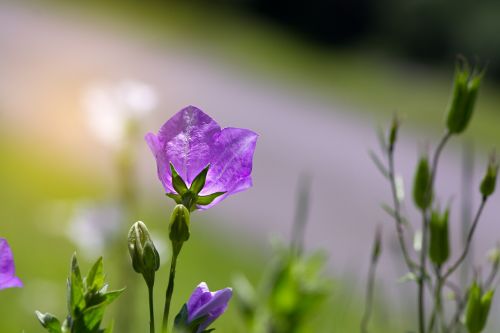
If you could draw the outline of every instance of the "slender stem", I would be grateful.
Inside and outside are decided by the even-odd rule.
[[[400,247],[402,251],[405,262],[409,270],[413,272],[419,267],[412,259],[409,254],[404,236],[403,221],[401,214],[401,207],[399,199],[397,195],[396,182],[395,177],[394,156],[394,152],[393,147],[390,147],[388,151],[388,158],[389,170],[388,170],[391,189],[394,207],[394,216],[396,224],[396,228]]]
[[[151,285],[152,286],[148,286],[149,307],[150,323],[150,333],[155,333],[155,328],[154,311],[153,292],[153,286]]]
[[[368,333],[368,324],[370,320],[372,312],[373,306],[373,299],[375,279],[377,260],[371,260],[369,269],[367,285],[366,290],[366,297],[365,310],[362,319],[361,323],[360,328],[361,333]]]
[[[443,276],[443,279],[446,280],[460,265],[465,259],[469,251],[474,233],[485,205],[487,201],[487,197],[483,197],[480,205],[476,214],[473,222],[468,234],[465,247],[461,255],[458,259],[446,272]]]
[[[427,273],[426,270],[427,246],[428,220],[424,210],[422,212],[423,216],[422,237],[422,242],[420,252],[420,268],[418,280],[418,311],[419,333],[426,333],[425,324],[425,281]]]
[[[179,248],[177,252],[176,249],[174,249],[171,262],[170,270],[168,287],[167,287],[165,304],[163,318],[163,331],[164,333],[168,332],[168,320],[171,301],[173,293],[175,276],[176,268],[177,257],[180,250]]]
[[[428,235],[429,221],[429,208],[427,208],[422,210],[422,216],[423,220],[422,227],[422,242],[420,256],[420,272],[418,282],[418,307],[419,329],[419,333],[425,333],[426,331],[425,324],[426,326],[425,313],[425,282],[427,273],[426,270]],[[434,153],[432,163],[431,178],[428,186],[427,195],[432,197],[433,193],[434,183],[436,178],[439,159],[444,148],[451,136],[451,132],[446,132],[441,139]],[[440,274],[439,275],[436,283],[435,294],[439,296],[439,302],[441,302],[440,298],[442,285]],[[435,303],[435,312],[440,311],[441,304]],[[434,317],[431,321],[433,326]],[[433,317],[439,315],[436,313]]]

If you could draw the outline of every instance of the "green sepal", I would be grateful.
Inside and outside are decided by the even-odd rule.
[[[182,196],[182,195],[188,191],[188,187],[184,181],[180,176],[176,170],[173,164],[170,161],[170,165],[172,180],[172,184],[176,192]]]
[[[196,319],[189,323],[188,322],[188,313],[187,304],[184,304],[179,312],[176,316],[174,320],[174,333],[196,333],[198,330],[200,325],[206,320],[207,316],[204,316]],[[215,329],[205,330],[202,332],[210,332]]]
[[[208,164],[195,178],[192,183],[189,190],[195,194],[199,194],[205,185],[207,173],[208,173],[210,166],[210,164]]]
[[[42,314],[42,313],[38,311],[34,311],[38,319],[44,328],[46,328],[49,333],[62,333],[61,327],[61,323],[60,322],[56,317],[49,313]]]
[[[430,181],[431,183],[431,173],[427,157],[424,156],[420,158],[414,178],[413,193],[413,198],[416,206],[422,210],[425,210],[431,204],[433,196]]]
[[[179,194],[173,193],[165,193],[166,196],[172,199],[177,203],[175,204],[181,204],[182,202],[182,198]]]
[[[203,196],[198,196],[196,203],[199,205],[208,205],[213,202],[216,198],[228,192],[216,192],[211,194]]]

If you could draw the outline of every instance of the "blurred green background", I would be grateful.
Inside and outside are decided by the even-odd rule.
[[[163,198],[159,184],[151,181],[157,176],[152,159],[141,138],[144,131],[155,131],[176,109],[146,119],[130,137],[124,178],[121,151],[105,145],[86,129],[82,115],[76,115],[81,96],[75,94],[76,80],[107,77],[107,70],[99,64],[100,49],[88,49],[89,67],[73,73],[65,59],[72,52],[56,40],[52,42],[45,30],[78,30],[82,46],[102,31],[126,44],[129,39],[143,50],[157,55],[169,49],[181,50],[180,57],[190,58],[193,53],[208,67],[236,72],[245,80],[261,81],[285,91],[301,91],[308,99],[345,106],[345,113],[368,118],[374,124],[385,121],[396,111],[400,111],[409,127],[435,135],[440,129],[448,96],[455,58],[458,53],[477,58],[480,64],[488,64],[488,75],[481,93],[478,113],[467,135],[484,148],[500,141],[499,120],[500,41],[496,36],[500,26],[500,4],[495,1],[351,1],[272,1],[244,0],[144,2],[122,0],[73,2],[47,1],[0,1],[2,40],[11,52],[0,61],[3,74],[0,83],[0,218],[0,236],[7,238],[14,252],[18,274],[25,283],[25,288],[0,291],[0,332],[41,332],[33,310],[47,311],[62,317],[65,312],[65,282],[72,252],[81,253],[81,265],[84,272],[96,258],[92,250],[88,256],[75,239],[93,236],[71,226],[82,205],[86,209],[117,204],[124,212],[119,223],[109,231],[108,245],[101,248],[111,289],[127,286],[126,295],[110,307],[109,318],[119,312],[120,304],[131,314],[126,326],[132,332],[144,332],[147,323],[146,288],[127,265],[126,232],[134,221],[143,220],[166,245],[167,222],[172,204]],[[229,227],[216,215],[196,213],[192,220],[192,237],[180,257],[173,309],[174,313],[196,285],[203,280],[216,290],[229,286],[235,273],[243,273],[256,284],[269,261],[269,239],[260,233],[242,236],[236,227]],[[344,272],[329,268],[326,272],[332,276],[332,295],[318,312],[311,329],[315,332],[357,332],[362,312],[363,280],[369,256],[369,244],[363,244],[364,257],[357,272]],[[397,331],[408,314],[404,306],[397,317],[384,306],[377,306],[373,324],[374,331]],[[239,317],[234,305],[216,324],[219,332],[243,332]],[[67,85],[53,84],[49,68],[70,72],[76,79]],[[162,308],[168,261],[162,268],[157,283],[157,310]],[[160,110],[176,104],[167,85],[157,91]],[[30,55],[30,46],[44,43],[57,51],[58,57],[47,59],[52,53]],[[280,225],[286,238],[292,219],[283,218]],[[131,184],[134,194],[133,199],[123,197],[125,183]],[[143,65],[149,73],[162,70],[152,61]],[[100,230],[107,220],[99,214],[96,229]],[[238,214],[223,216],[226,221],[239,220]],[[381,291],[376,304],[385,304]],[[127,55],[116,52],[116,62]],[[287,210],[293,211],[294,201],[289,201]],[[264,135],[257,145],[267,145]],[[294,193],[294,186],[287,186],[287,192]],[[231,99],[222,94],[214,99]],[[242,121],[237,127],[251,127]],[[232,205],[231,198],[220,205]],[[222,124],[231,124],[217,117]],[[376,145],[364,142],[365,147]]]

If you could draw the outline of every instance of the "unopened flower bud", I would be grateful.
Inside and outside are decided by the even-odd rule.
[[[148,230],[146,226],[143,222],[139,221],[134,223],[129,232],[128,237],[128,247],[134,270],[138,273],[142,274],[148,284],[154,283],[154,276],[160,265],[160,258],[151,238]]]
[[[418,164],[416,172],[414,177],[413,196],[414,201],[417,207],[423,210],[429,206],[432,201],[431,177],[431,173],[427,157],[422,155]]]
[[[389,133],[388,142],[389,146],[389,150],[393,150],[397,139],[397,135],[399,127],[400,121],[398,117],[396,116],[395,115],[392,121],[391,126]]]
[[[495,159],[495,155],[492,154],[489,162],[487,168],[486,173],[480,185],[480,191],[484,198],[486,198],[493,194],[495,190],[497,175],[499,166]]]
[[[481,287],[476,282],[475,281],[469,289],[466,316],[466,325],[469,333],[479,333],[483,331],[486,325],[492,300],[494,293],[493,289],[483,294]]]
[[[449,238],[448,223],[449,211],[448,209],[442,214],[438,211],[434,211],[431,213],[430,224],[429,223],[430,229],[429,256],[433,263],[439,266],[446,262],[449,257]]]
[[[190,212],[183,204],[179,204],[175,206],[170,219],[169,230],[169,237],[172,242],[175,252],[177,246],[182,246],[183,243],[189,239],[190,235]]]
[[[453,93],[448,107],[447,124],[448,131],[453,134],[459,134],[464,131],[469,123],[473,113],[480,83],[483,76],[483,71],[479,72],[474,70],[471,72],[466,61],[458,64],[456,69]]]
[[[489,262],[493,265],[496,266],[500,265],[500,250],[498,246],[495,248],[491,249],[488,253],[487,257]]]

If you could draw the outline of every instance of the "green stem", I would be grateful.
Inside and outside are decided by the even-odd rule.
[[[150,333],[155,333],[155,328],[154,311],[153,292],[153,285],[149,286],[148,284],[148,290],[149,304],[150,324]]]
[[[420,251],[420,268],[418,282],[418,313],[419,329],[419,333],[426,333],[425,322],[425,279],[427,274],[426,270],[427,246],[428,220],[426,216],[425,211],[423,211],[422,243]]]
[[[168,332],[168,320],[171,301],[173,293],[176,268],[177,257],[180,251],[180,247],[176,249],[176,246],[173,246],[173,252],[170,269],[169,280],[167,289],[166,293],[166,297],[163,318],[163,331],[164,333]]]

